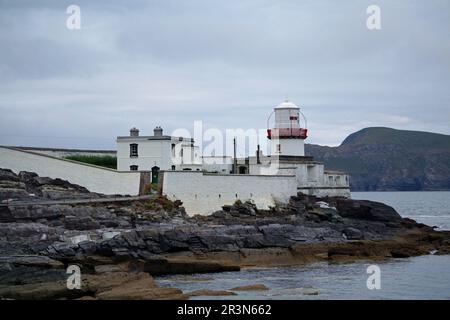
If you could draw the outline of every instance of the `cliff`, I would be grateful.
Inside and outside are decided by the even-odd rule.
[[[337,147],[330,147],[315,145],[306,145],[306,154],[312,156],[317,160],[324,162],[327,169],[344,171],[350,173],[350,183],[352,191],[395,191],[436,190],[450,190],[450,136],[426,132],[399,130],[381,127],[363,129],[350,135]]]

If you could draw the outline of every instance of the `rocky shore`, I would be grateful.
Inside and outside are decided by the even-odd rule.
[[[259,210],[252,203],[239,201],[207,216],[188,217],[179,201],[173,202],[158,196],[149,200],[74,204],[43,204],[43,200],[92,199],[104,197],[63,180],[40,177],[33,173],[22,172],[17,175],[8,170],[0,169],[0,265],[0,298],[7,299],[186,299],[201,293],[187,294],[178,289],[157,287],[151,275],[178,273],[237,271],[242,267],[295,265],[319,261],[350,261],[360,259],[382,259],[392,257],[407,257],[431,253],[446,254],[450,253],[450,232],[437,231],[430,227],[402,217],[392,207],[376,202],[338,198],[318,198],[301,194],[291,198],[289,204],[276,206],[270,210]],[[66,283],[69,275],[66,270],[72,264],[81,268],[81,289],[68,290]]]

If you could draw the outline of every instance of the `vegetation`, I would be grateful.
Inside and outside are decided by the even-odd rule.
[[[341,170],[350,174],[350,184],[353,191],[396,190],[406,191],[423,190],[450,190],[450,136],[446,135],[427,132],[400,130],[388,128],[375,127],[363,129],[348,136],[339,147],[328,147],[306,144],[305,149],[306,154],[312,156],[317,160],[325,163],[325,167],[330,170]]]
[[[156,211],[163,209],[166,211],[170,211],[177,208],[181,207],[182,203],[180,200],[171,201],[165,196],[158,196],[158,197],[145,201],[144,205],[146,209]]]
[[[148,195],[153,193],[157,191],[157,183],[153,183],[145,185],[144,190],[144,194]]]
[[[106,155],[97,156],[91,155],[71,155],[73,156],[68,156],[64,159],[72,160],[89,164],[95,165],[112,169],[117,169],[117,157]]]

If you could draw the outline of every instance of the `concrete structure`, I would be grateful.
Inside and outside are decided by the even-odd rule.
[[[269,209],[270,206],[274,206],[277,202],[284,203],[288,201],[291,195],[297,194],[297,184],[295,176],[270,175],[266,176],[258,175],[212,174],[203,172],[183,171],[165,171],[161,173],[160,185],[162,189],[162,193],[171,199],[181,199],[188,215],[193,215],[198,214],[205,215],[221,209],[224,204],[232,204],[238,199],[242,201],[251,200],[261,209]]]
[[[147,181],[144,173],[136,172],[121,172],[105,168],[69,160],[60,159],[55,157],[9,147],[0,147],[0,168],[7,168],[17,173],[21,171],[27,171],[34,172],[43,177],[60,178],[87,188],[89,191],[94,192],[112,195],[116,194],[127,195],[138,195]],[[148,174],[147,180],[150,179]]]
[[[109,156],[116,157],[116,150],[94,150],[78,149],[56,148],[29,147],[23,146],[0,146],[1,147],[11,148],[47,155],[59,158],[65,158],[71,156]]]
[[[215,173],[228,174],[232,173],[233,167],[233,158],[230,156],[203,156],[202,159],[202,170],[208,172]]]
[[[137,128],[131,128],[129,136],[121,136],[117,137],[117,169],[120,171],[152,171],[152,181],[157,183],[157,173],[161,170],[186,170],[199,171],[202,169],[200,152],[198,147],[194,145],[194,141],[190,138],[176,137],[164,135],[162,127],[155,127],[153,136],[140,136]]]

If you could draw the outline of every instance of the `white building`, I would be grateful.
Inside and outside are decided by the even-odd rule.
[[[275,107],[270,119],[275,120],[272,126],[268,120],[268,137],[271,147],[270,155],[264,155],[258,149],[255,156],[238,159],[229,156],[221,157],[203,157],[191,138],[176,137],[163,135],[162,127],[155,127],[153,136],[141,136],[136,128],[130,129],[130,136],[117,136],[117,171],[61,158],[61,156],[69,154],[113,154],[112,151],[72,150],[32,148],[0,147],[0,168],[8,168],[17,173],[21,171],[33,171],[42,176],[61,178],[86,187],[91,191],[107,194],[122,194],[135,195],[145,193],[149,183],[158,183],[158,190],[172,200],[181,200],[188,214],[208,214],[221,209],[222,205],[232,204],[238,199],[242,201],[251,200],[261,209],[266,209],[279,203],[285,203],[300,191],[308,195],[350,197],[349,178],[345,173],[325,170],[324,165],[305,154],[304,141],[307,137],[306,119],[295,104],[286,101]]]
[[[117,136],[117,171],[152,171],[152,182],[157,182],[157,178],[159,170],[201,170],[201,158],[199,148],[194,145],[194,141],[190,138],[176,137],[164,135],[162,127],[155,127],[153,136],[141,136],[138,129],[132,128],[129,136]]]

